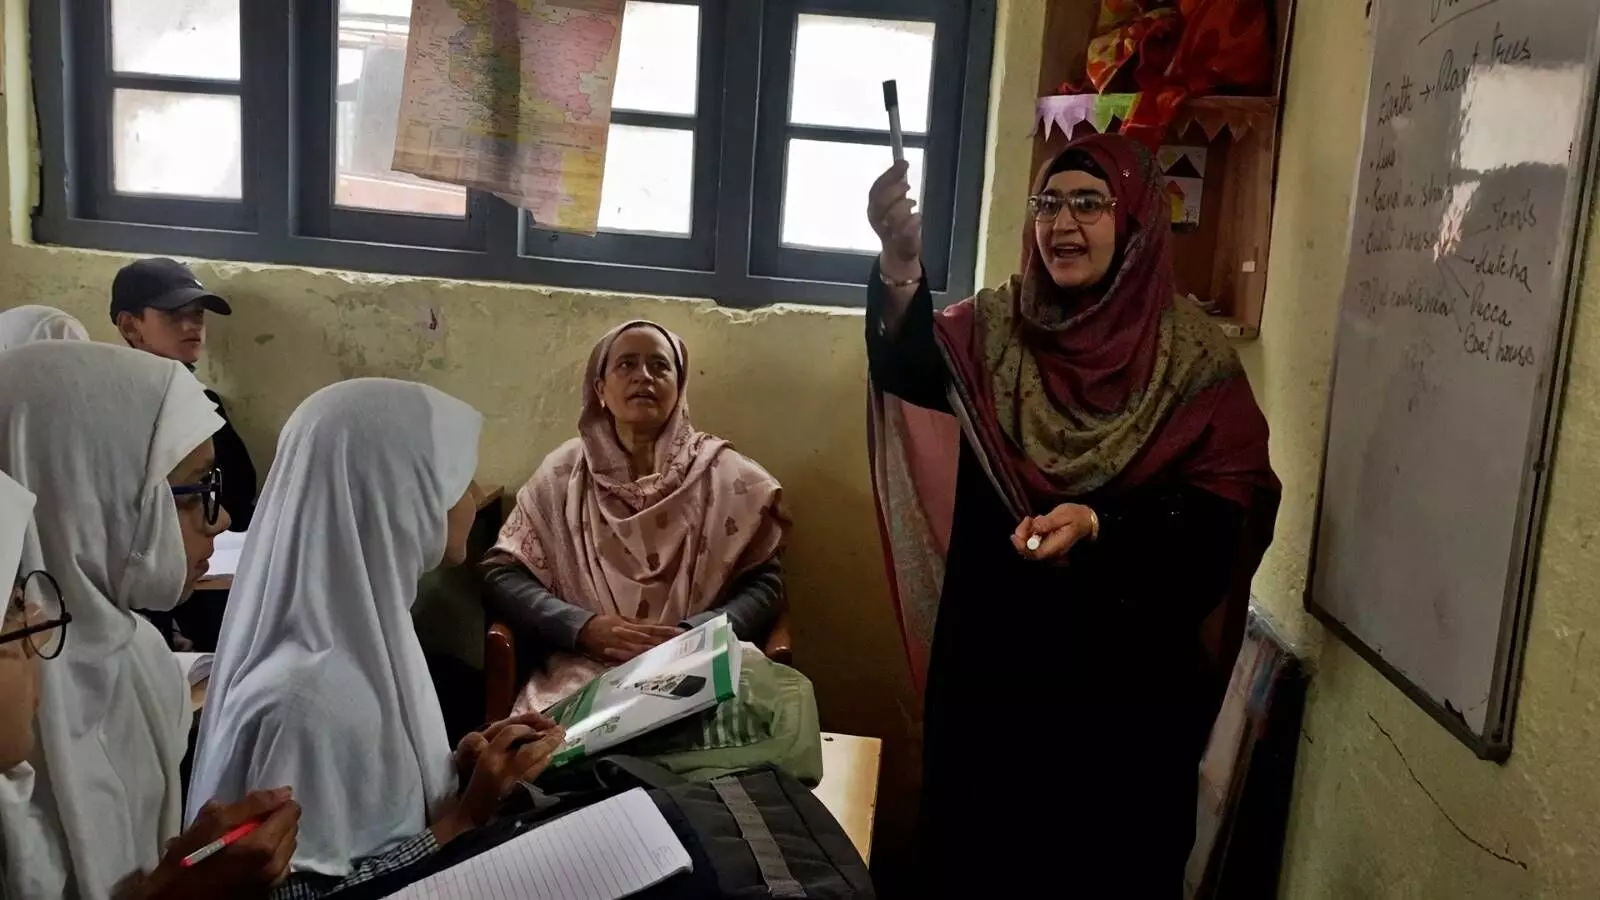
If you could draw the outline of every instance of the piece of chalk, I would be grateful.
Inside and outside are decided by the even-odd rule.
[[[1042,543],[1042,538],[1038,535],[1032,535],[1027,539],[1026,546],[1028,550],[1035,551],[1039,549]]]

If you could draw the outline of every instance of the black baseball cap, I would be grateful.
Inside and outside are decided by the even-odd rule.
[[[148,258],[135,261],[120,270],[113,281],[110,314],[113,323],[122,311],[137,314],[148,308],[170,311],[201,303],[206,310],[221,315],[231,315],[231,307],[225,300],[205,288],[188,267],[170,258]]]

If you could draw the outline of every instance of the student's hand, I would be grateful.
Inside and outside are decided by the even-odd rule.
[[[440,815],[432,827],[436,839],[442,846],[467,831],[484,826],[490,821],[502,798],[520,782],[534,780],[546,769],[565,738],[564,729],[553,727],[540,733],[525,725],[504,723],[503,727],[479,751],[467,786],[456,805]]]
[[[1049,560],[1064,557],[1080,541],[1092,538],[1098,532],[1098,519],[1091,508],[1078,504],[1062,504],[1044,516],[1024,517],[1011,537],[1014,548],[1025,558],[1035,560]],[[1037,549],[1030,550],[1027,545],[1028,539],[1036,534],[1041,540]]]
[[[235,804],[206,803],[191,827],[167,843],[161,862],[135,894],[145,900],[187,900],[195,898],[263,896],[286,876],[296,844],[301,811],[288,787],[251,792]],[[254,819],[262,822],[252,833],[191,868],[181,867],[183,857],[219,838],[236,827]]]
[[[922,239],[921,218],[909,196],[908,163],[899,161],[878,177],[869,190],[867,213],[871,226],[880,239],[882,252],[880,265],[885,275],[895,279],[918,278],[921,269]]]
[[[470,780],[471,774],[484,750],[507,728],[517,726],[529,728],[536,732],[546,732],[559,727],[554,720],[538,712],[531,712],[509,717],[488,725],[484,730],[470,733],[463,737],[456,749],[454,759],[458,776],[465,783]]]
[[[682,633],[678,627],[633,622],[618,616],[596,615],[586,623],[577,636],[577,644],[579,651],[596,660],[613,665],[623,663]]]

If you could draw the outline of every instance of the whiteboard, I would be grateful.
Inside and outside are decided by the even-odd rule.
[[[1508,755],[1555,392],[1564,368],[1574,254],[1581,236],[1576,217],[1587,208],[1600,0],[1380,0],[1373,24],[1374,55],[1335,351],[1318,518],[1306,598],[1309,609],[1485,759]]]

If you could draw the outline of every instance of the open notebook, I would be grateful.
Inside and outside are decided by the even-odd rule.
[[[403,900],[620,900],[692,868],[689,854],[645,791],[636,789],[562,817],[392,895]]]

